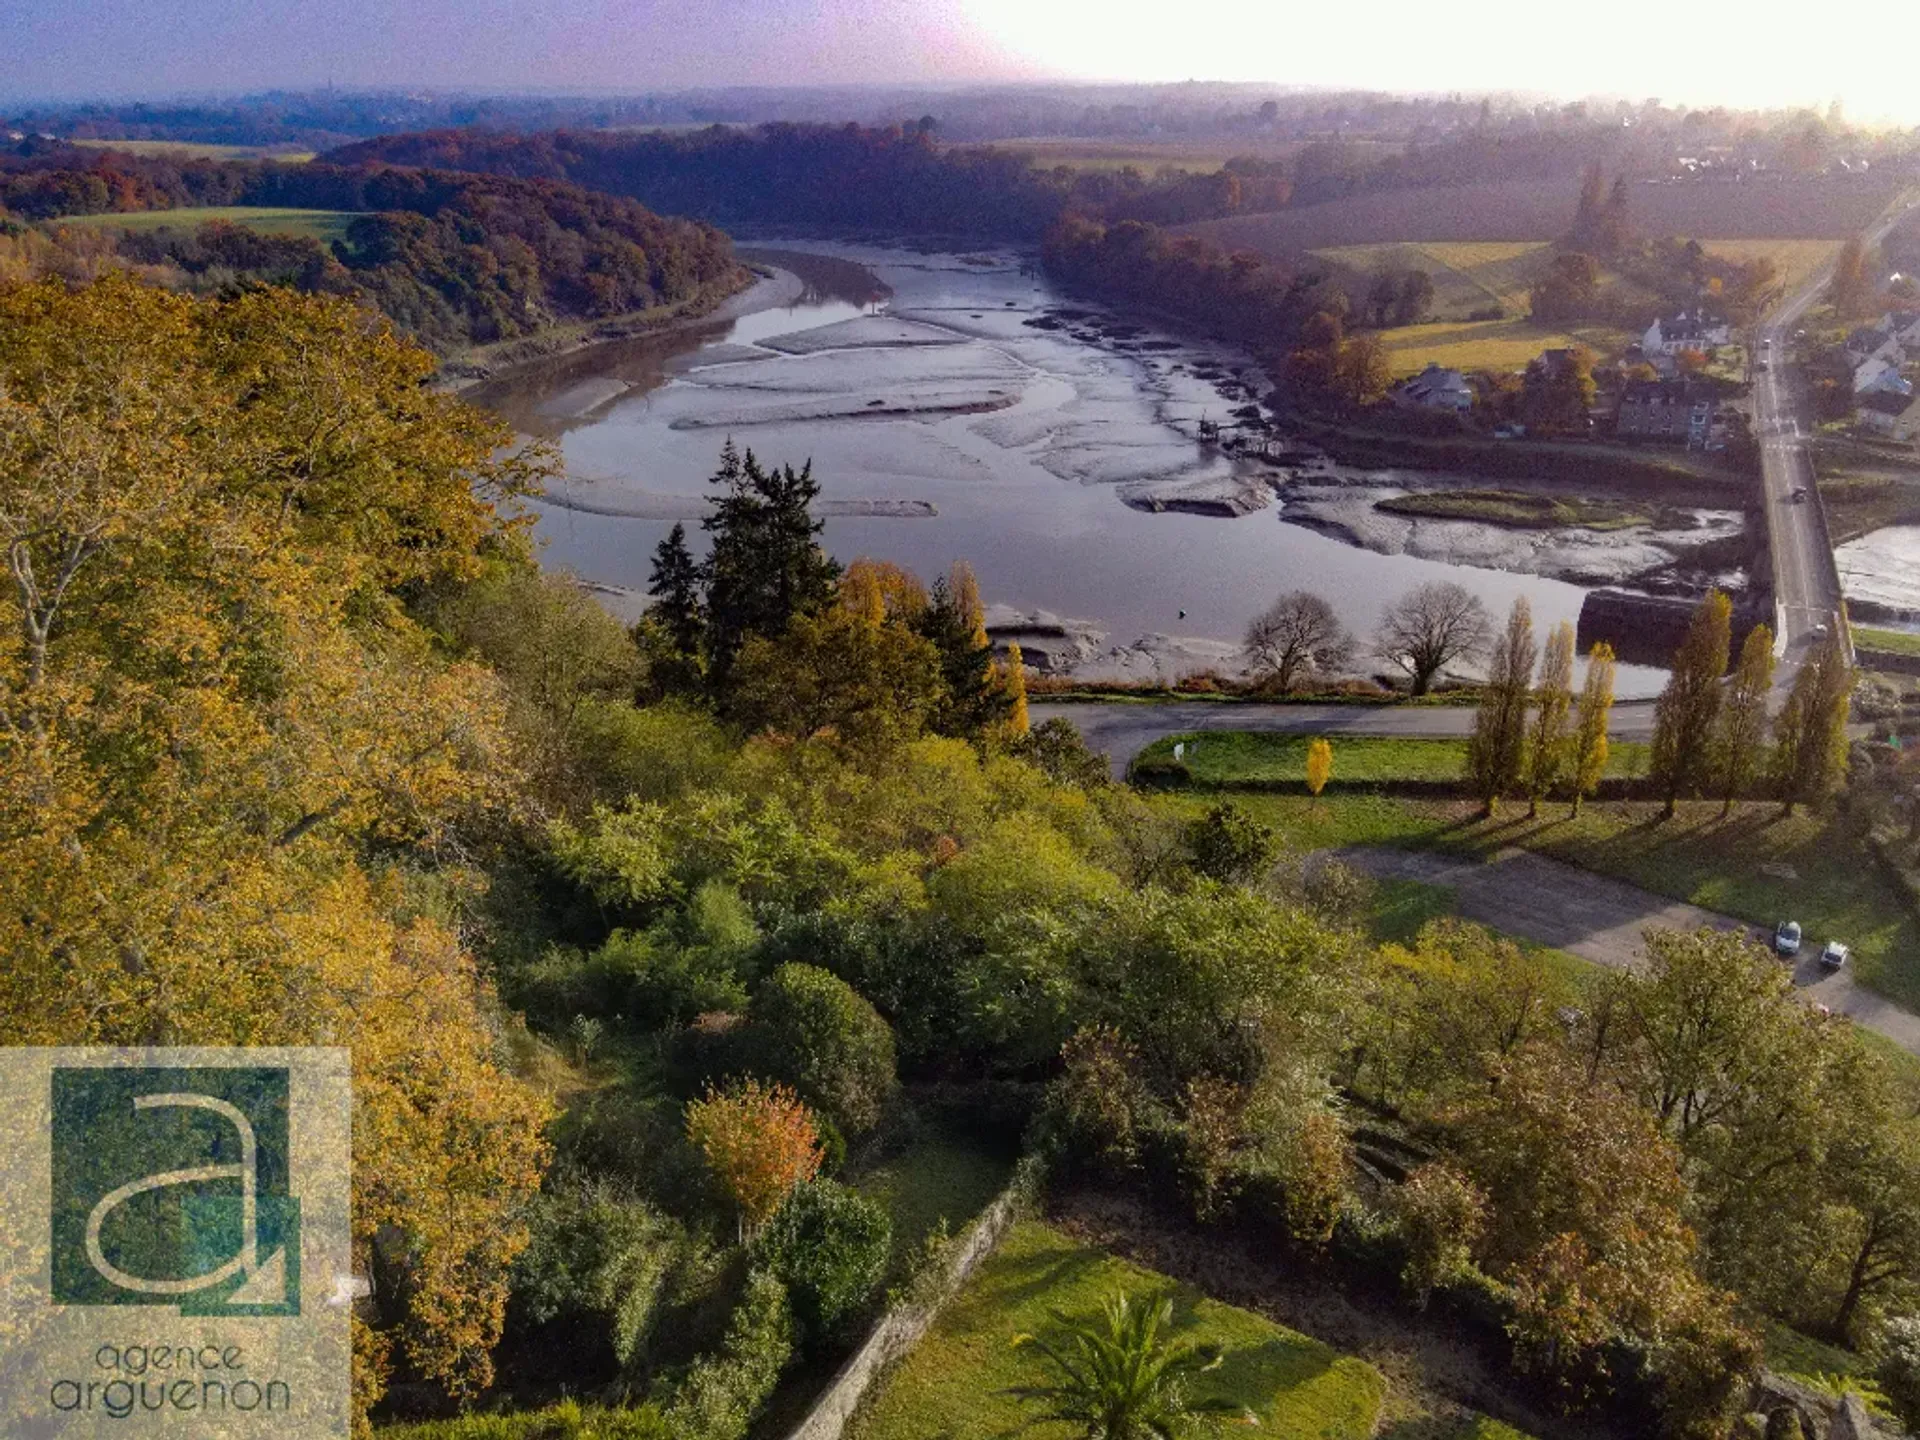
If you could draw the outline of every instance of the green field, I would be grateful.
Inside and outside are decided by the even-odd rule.
[[[352,212],[270,207],[189,207],[176,209],[63,217],[52,224],[142,231],[165,228],[190,229],[219,220],[266,234],[307,236],[324,242],[343,236],[347,227],[357,216]]]
[[[1920,634],[1855,625],[1850,631],[1857,645],[1866,648],[1906,655],[1920,656]]]
[[[1553,529],[1575,526],[1604,531],[1658,523],[1658,507],[1644,503],[1504,490],[1417,491],[1377,501],[1374,508],[1385,513],[1422,517],[1470,520],[1516,528]]]
[[[80,147],[111,150],[142,156],[166,156],[188,159],[242,160],[269,159],[285,163],[304,163],[314,158],[314,152],[265,146],[237,145],[163,140],[77,139],[69,142]]]
[[[1118,1288],[1136,1296],[1169,1293],[1174,1297],[1176,1331],[1182,1338],[1223,1346],[1226,1362],[1200,1382],[1199,1393],[1231,1399],[1252,1409],[1261,1422],[1257,1434],[1281,1440],[1365,1440],[1374,1430],[1386,1384],[1372,1367],[1242,1309],[1209,1300],[1196,1291],[1069,1238],[1042,1223],[1020,1222],[849,1426],[849,1440],[992,1440],[1016,1434],[1039,1440],[1070,1440],[1071,1432],[1060,1425],[1028,1425],[1032,1410],[1006,1391],[1011,1387],[1043,1381],[1046,1373],[1034,1356],[1014,1349],[1015,1335],[1053,1331],[1052,1311],[1076,1317],[1096,1315],[1103,1299]]]
[[[1524,848],[1762,926],[1793,917],[1814,937],[1847,940],[1861,981],[1909,1008],[1920,1009],[1920,926],[1906,898],[1859,836],[1834,815],[1803,810],[1784,820],[1772,802],[1743,802],[1723,821],[1717,801],[1682,802],[1673,820],[1660,820],[1660,804],[1648,801],[1591,802],[1573,819],[1563,801],[1545,805],[1539,818],[1528,821],[1524,805],[1509,802],[1493,820],[1482,820],[1473,800],[1407,798],[1367,790],[1364,781],[1428,784],[1438,775],[1459,775],[1464,742],[1449,740],[1334,740],[1334,781],[1317,803],[1303,793],[1305,737],[1208,733],[1189,762],[1196,784],[1162,801],[1182,815],[1197,815],[1225,794],[1249,813],[1278,829],[1291,847],[1301,850],[1385,844],[1480,855],[1508,846]],[[1613,773],[1643,773],[1645,748],[1621,743],[1609,763]],[[1335,791],[1341,779],[1360,784],[1355,794]]]

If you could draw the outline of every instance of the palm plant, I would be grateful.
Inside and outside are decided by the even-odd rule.
[[[1124,1292],[1116,1292],[1103,1302],[1101,1318],[1078,1320],[1053,1312],[1064,1333],[1053,1342],[1025,1334],[1015,1337],[1015,1347],[1037,1351],[1054,1373],[1054,1383],[1010,1388],[1009,1393],[1047,1408],[1035,1419],[1072,1425],[1084,1440],[1179,1440],[1203,1424],[1231,1419],[1250,1425],[1259,1423],[1253,1413],[1229,1400],[1193,1397],[1189,1389],[1194,1378],[1217,1368],[1224,1358],[1217,1346],[1196,1346],[1162,1336],[1171,1326],[1173,1307],[1170,1297],[1134,1303]]]

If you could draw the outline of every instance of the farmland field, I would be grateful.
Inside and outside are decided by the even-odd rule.
[[[1539,325],[1528,319],[1511,319],[1499,321],[1443,322],[1395,328],[1379,332],[1395,377],[1416,374],[1430,363],[1462,370],[1512,371],[1522,369],[1544,349],[1583,344],[1602,356],[1622,350],[1631,338],[1624,333],[1597,327],[1576,327],[1567,331]]]
[[[987,142],[986,147],[1022,152],[1041,168],[1064,166],[1084,170],[1116,170],[1130,165],[1149,174],[1164,167],[1209,173],[1220,169],[1230,157],[1253,156],[1267,160],[1282,159],[1297,152],[1308,142],[1275,140],[1263,137],[1182,141],[1110,140],[1070,137],[1025,137]],[[1390,141],[1353,141],[1348,144],[1373,156],[1398,152],[1405,147]]]
[[[356,214],[351,212],[267,207],[192,207],[167,210],[114,213],[64,217],[54,224],[126,229],[132,231],[165,228],[191,229],[217,220],[269,234],[306,236],[323,241],[341,237]]]
[[[243,160],[270,159],[286,163],[304,163],[314,158],[313,152],[257,146],[162,140],[76,139],[68,143],[87,148],[108,149],[141,156],[163,156],[184,159]]]
[[[1259,1434],[1279,1440],[1362,1440],[1374,1432],[1385,1384],[1373,1367],[1247,1311],[1208,1299],[1191,1288],[1076,1241],[1042,1223],[1019,1223],[855,1419],[847,1434],[855,1440],[987,1440],[1018,1433],[1040,1440],[1069,1440],[1072,1431],[1056,1423],[1027,1425],[1036,1411],[1008,1392],[1010,1387],[1041,1382],[1047,1373],[1035,1358],[1012,1343],[1019,1333],[1052,1333],[1055,1310],[1075,1318],[1095,1316],[1104,1298],[1120,1289],[1137,1299],[1168,1294],[1174,1299],[1176,1337],[1223,1347],[1224,1364],[1196,1383],[1196,1392],[1242,1403],[1259,1417]]]
[[[1185,232],[1205,235],[1231,249],[1247,249],[1279,257],[1330,247],[1399,243],[1548,241],[1566,232],[1576,205],[1578,179],[1516,181],[1385,191],[1268,214],[1241,216],[1180,227]],[[1745,183],[1638,184],[1630,189],[1629,220],[1640,233],[1719,237],[1723,240],[1842,238],[1865,228],[1892,197],[1892,182],[1841,177],[1814,177]]]
[[[1722,239],[1701,239],[1702,247],[1711,254],[1742,263],[1765,257],[1772,260],[1789,294],[1832,258],[1839,248],[1840,241],[1829,239]]]

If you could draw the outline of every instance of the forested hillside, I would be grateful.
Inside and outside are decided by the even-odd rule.
[[[715,298],[743,280],[726,237],[709,225],[660,216],[632,201],[562,183],[388,168],[200,161],[56,147],[50,154],[0,156],[0,208],[33,220],[182,209],[182,227],[33,236],[20,227],[0,228],[0,277],[53,273],[83,278],[104,268],[134,266],[150,279],[206,293],[245,280],[360,298],[439,351],[521,337],[558,322],[595,320]],[[288,207],[355,214],[342,236],[329,244],[306,235],[257,235],[231,219],[204,226],[191,212],[198,207]]]

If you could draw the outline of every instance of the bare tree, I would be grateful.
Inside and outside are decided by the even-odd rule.
[[[1297,590],[1283,594],[1249,624],[1245,639],[1245,650],[1255,665],[1271,678],[1280,691],[1291,690],[1296,679],[1304,674],[1336,671],[1348,663],[1354,643],[1325,599],[1309,591]]]
[[[1427,693],[1436,674],[1452,661],[1474,658],[1484,650],[1491,632],[1489,616],[1481,601],[1460,585],[1450,582],[1430,582],[1406,594],[1383,612],[1376,640],[1376,653],[1409,674],[1415,696]]]

